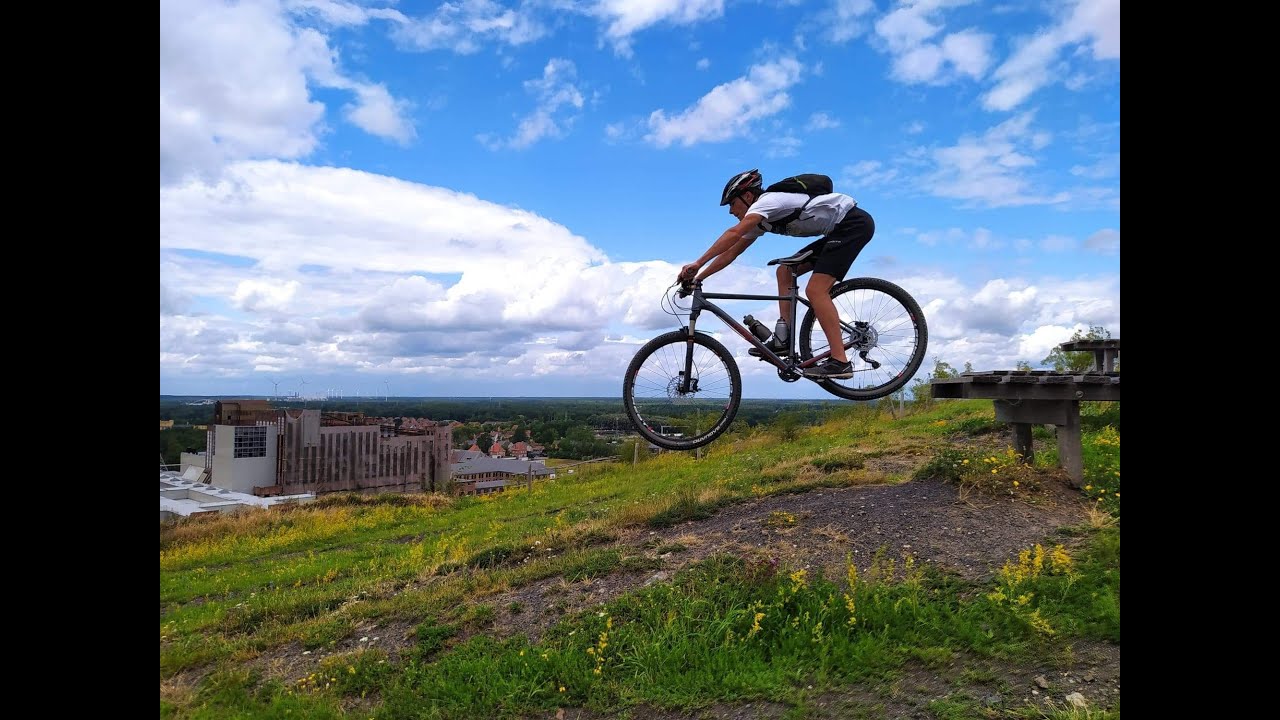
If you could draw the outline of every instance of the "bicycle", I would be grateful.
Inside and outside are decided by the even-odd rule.
[[[741,376],[736,361],[726,347],[706,332],[696,330],[697,319],[705,309],[711,312],[761,352],[759,358],[775,366],[781,380],[790,383],[804,378],[814,381],[831,394],[850,400],[867,401],[887,396],[904,386],[914,375],[925,357],[928,337],[926,321],[918,303],[903,288],[882,279],[866,277],[843,280],[832,287],[831,294],[839,313],[846,353],[854,365],[854,376],[846,380],[807,378],[803,372],[831,355],[827,341],[808,300],[799,295],[795,267],[804,263],[813,254],[812,250],[767,262],[769,266],[781,264],[792,268],[793,281],[787,296],[703,293],[700,281],[682,281],[667,288],[663,297],[673,315],[681,314],[670,292],[679,285],[678,298],[692,297],[687,326],[653,338],[638,351],[624,375],[623,399],[626,413],[639,434],[657,446],[668,450],[690,450],[707,445],[729,428],[742,400]],[[794,329],[799,302],[809,307],[797,331],[788,331],[788,351],[780,356],[711,300],[790,300],[788,327]]]

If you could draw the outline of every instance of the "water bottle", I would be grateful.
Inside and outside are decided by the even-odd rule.
[[[756,319],[751,315],[746,315],[743,320],[744,324],[757,338],[763,342],[768,340],[770,336],[770,331],[763,323]]]
[[[775,324],[774,335],[780,344],[785,344],[788,340],[788,329],[786,321],[780,317]]]

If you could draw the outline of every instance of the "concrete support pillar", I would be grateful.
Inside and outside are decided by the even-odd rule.
[[[1068,401],[1068,410],[1063,421],[1057,424],[1057,433],[1060,465],[1067,473],[1071,480],[1074,487],[1080,487],[1083,483],[1083,470],[1082,441],[1079,408],[1079,401]]]
[[[1032,462],[1032,424],[1054,424],[1057,428],[1060,466],[1064,468],[1076,487],[1082,485],[1083,475],[1082,444],[1078,400],[1022,400],[1016,401],[994,400],[995,416],[998,421],[1009,422],[1013,427],[1015,448],[1027,462]]]
[[[1034,461],[1034,454],[1032,442],[1032,424],[1019,422],[1017,423],[1012,423],[1013,433],[1013,444],[1015,451],[1019,453],[1024,463],[1031,465]]]

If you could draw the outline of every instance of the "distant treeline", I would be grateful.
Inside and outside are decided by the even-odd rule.
[[[454,431],[454,445],[463,447],[482,433],[519,424],[522,430],[515,440],[531,439],[546,446],[553,456],[584,459],[617,453],[617,446],[593,435],[626,435],[633,433],[619,398],[401,398],[385,401],[366,399],[337,399],[318,401],[273,401],[273,406],[315,409],[337,412],[361,412],[371,417],[415,417],[464,423]],[[771,422],[781,414],[805,424],[816,422],[833,407],[845,405],[847,401],[744,399],[734,426],[751,426]],[[202,397],[170,397],[160,398],[160,420],[174,420],[176,425],[198,425],[212,422],[214,405],[189,405]],[[161,430],[161,452],[168,458],[184,449],[203,449],[204,431]]]
[[[327,411],[362,412],[369,416],[386,417],[425,417],[433,420],[472,423],[524,421],[529,424],[538,419],[546,423],[561,422],[605,429],[616,425],[625,431],[627,422],[620,398],[498,398],[399,398],[387,401],[374,400],[366,398],[300,401],[271,401],[275,407],[315,408]],[[744,399],[736,421],[752,424],[766,420],[782,410],[816,415],[831,407],[848,403],[840,400],[798,400]],[[206,424],[212,420],[214,405],[188,405],[205,398],[162,396],[160,400],[160,420],[174,420],[176,424]]]
[[[206,450],[206,431],[186,428],[160,430],[160,453],[165,464],[179,464],[181,452],[200,452]]]

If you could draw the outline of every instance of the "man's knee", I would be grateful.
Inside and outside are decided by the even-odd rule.
[[[835,277],[821,273],[815,273],[811,277],[806,286],[806,293],[811,299],[815,295],[827,295],[835,282]]]

